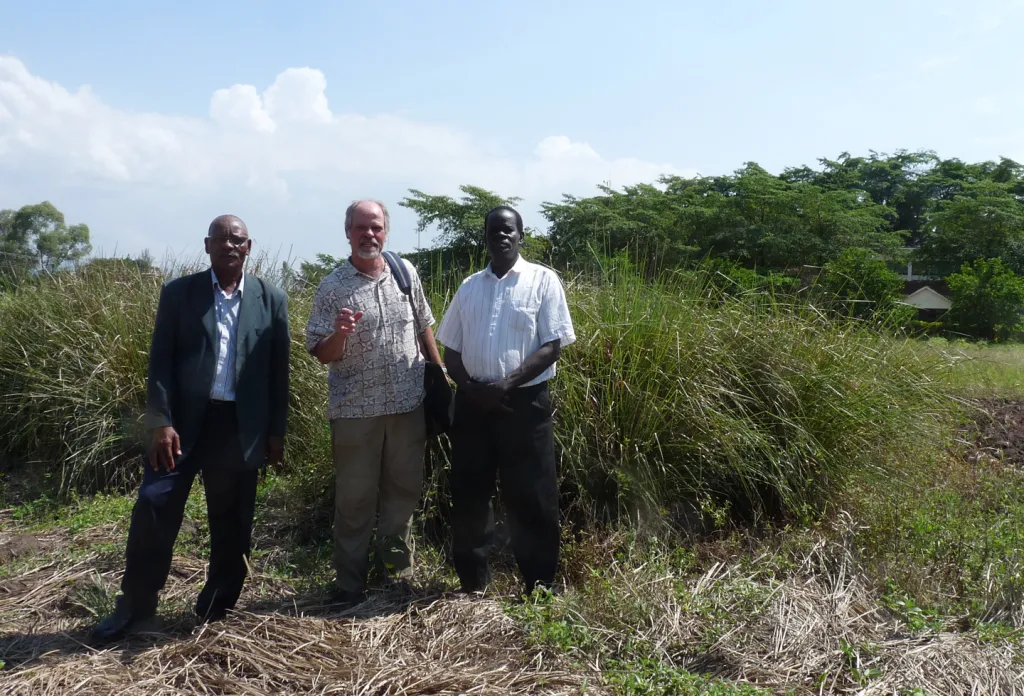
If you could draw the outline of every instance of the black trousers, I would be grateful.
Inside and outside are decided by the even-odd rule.
[[[159,592],[164,586],[170,569],[173,547],[181,526],[186,502],[196,475],[201,471],[206,495],[211,544],[207,581],[196,602],[195,611],[202,618],[218,618],[235,606],[244,584],[251,547],[251,531],[254,512],[258,470],[246,468],[238,436],[238,426],[234,403],[212,402],[208,405],[201,434],[192,452],[172,471],[155,471],[147,465],[132,515],[126,551],[126,566],[121,586],[122,598],[137,613],[144,615],[155,612]]]
[[[489,557],[493,545],[494,529],[493,500],[496,488],[496,478],[500,476],[502,502],[507,512],[513,553],[529,593],[539,584],[549,586],[553,583],[558,559],[560,538],[557,481],[550,397],[546,383],[517,389],[506,400],[513,413],[495,411],[481,416],[456,394],[454,419],[450,435],[452,446],[451,494],[452,506],[453,562],[464,592],[481,590],[490,582]]]

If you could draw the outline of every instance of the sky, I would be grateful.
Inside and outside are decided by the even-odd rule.
[[[599,193],[596,186],[654,183],[660,175],[721,175],[754,161],[774,173],[836,155],[923,149],[969,161],[1024,157],[1024,52],[1020,51],[1024,0],[823,2],[816,0],[689,2],[684,0],[463,2],[378,2],[310,0],[293,6],[264,0],[63,2],[0,0],[0,209],[51,200],[72,223],[88,223],[95,255],[135,255],[146,249],[159,260],[200,255],[208,223],[223,212],[243,218],[258,250],[284,261],[347,253],[343,211],[354,198],[381,198],[391,211],[390,249],[403,253],[431,245],[431,230],[417,240],[415,215],[397,204],[412,189],[458,197],[460,185],[474,185],[520,199],[526,225],[544,231],[541,202]]]

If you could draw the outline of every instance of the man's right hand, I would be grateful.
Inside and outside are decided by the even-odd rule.
[[[334,321],[334,331],[346,337],[354,333],[358,321],[363,315],[362,311],[355,312],[348,308],[342,308],[339,312]]]
[[[503,413],[509,413],[513,412],[504,401],[507,391],[503,383],[499,382],[490,383],[470,382],[462,388],[469,403],[481,414],[486,414],[492,411],[497,410]]]
[[[161,468],[167,471],[175,469],[174,458],[181,455],[180,442],[179,436],[172,426],[154,428],[150,453],[150,464],[154,470],[159,472]]]

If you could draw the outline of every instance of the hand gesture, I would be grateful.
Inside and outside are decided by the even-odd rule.
[[[503,381],[490,383],[471,383],[467,386],[466,395],[470,403],[482,413],[488,413],[495,410],[505,413],[512,413],[512,409],[503,402],[509,390]]]
[[[149,456],[151,466],[154,470],[159,472],[161,468],[169,472],[175,468],[174,458],[181,455],[180,441],[179,436],[172,426],[154,428],[151,446]]]
[[[334,319],[334,331],[346,337],[354,333],[358,321],[363,315],[362,311],[355,312],[348,308],[342,308]]]

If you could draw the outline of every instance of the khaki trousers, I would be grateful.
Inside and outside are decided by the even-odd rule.
[[[365,418],[335,419],[331,421],[332,449],[335,472],[334,539],[333,559],[338,589],[350,592],[365,591],[369,569],[369,552],[375,518],[377,522],[376,551],[376,567],[387,577],[408,579],[413,574],[412,519],[422,491],[426,433],[423,405],[408,413]]]

